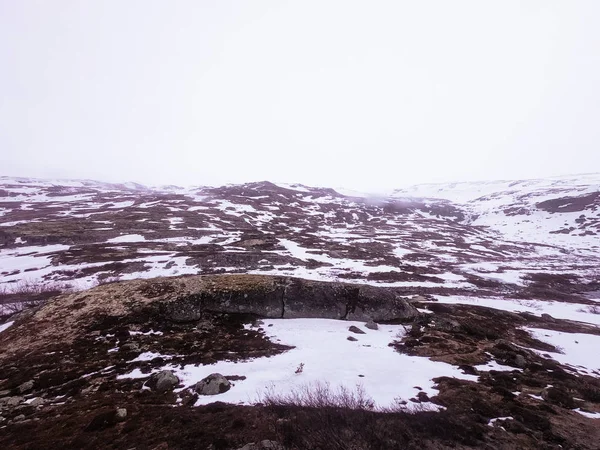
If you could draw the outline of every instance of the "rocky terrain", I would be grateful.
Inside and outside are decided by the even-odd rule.
[[[600,174],[541,180],[415,186],[377,197],[320,188],[264,182],[218,187],[148,187],[132,184],[0,178],[0,365],[0,445],[4,448],[301,448],[600,448]]]

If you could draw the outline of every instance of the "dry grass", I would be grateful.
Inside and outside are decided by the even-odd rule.
[[[278,440],[287,448],[298,449],[321,449],[348,450],[439,448],[426,445],[430,439],[439,441],[450,440],[455,442],[464,440],[465,436],[474,441],[479,433],[469,433],[462,423],[444,412],[433,412],[429,404],[416,403],[411,407],[400,401],[388,408],[378,408],[360,385],[353,389],[341,387],[334,390],[327,382],[309,384],[281,395],[268,390],[262,397],[262,401],[268,410],[279,416],[277,427]]]

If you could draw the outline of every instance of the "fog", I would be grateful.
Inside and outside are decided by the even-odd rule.
[[[397,1],[314,1],[140,0],[64,1],[0,0],[0,175],[133,181],[149,184],[204,185],[266,180],[376,191],[415,183],[526,178],[600,171],[600,34],[598,1]]]

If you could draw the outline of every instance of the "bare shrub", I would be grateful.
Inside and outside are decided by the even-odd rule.
[[[16,283],[8,284],[4,284],[0,286],[0,317],[4,317],[13,315],[27,309],[39,306],[45,303],[51,298],[64,293],[73,292],[74,290],[73,286],[67,283],[54,282],[50,283],[45,283],[40,280],[23,280]]]
[[[589,307],[588,305],[586,312],[590,313],[591,314],[600,315],[600,305],[590,305]]]
[[[355,390],[351,390],[345,386],[341,386],[336,389],[332,389],[329,383],[324,383],[318,382],[304,385],[298,388],[283,394],[274,392],[272,389],[268,389],[262,397],[260,402],[268,406],[297,406],[313,408],[342,408],[354,410],[374,410],[375,406],[375,402],[366,393],[362,385],[356,385]]]
[[[400,402],[395,406],[384,409],[376,408],[372,399],[367,396],[362,386],[357,385],[355,389],[342,388],[332,389],[328,383],[313,383],[283,394],[275,393],[271,390],[262,396],[262,403],[278,416],[276,431],[279,440],[286,448],[303,449],[359,450],[376,449],[397,449],[420,448],[424,441],[446,441],[476,443],[482,432],[475,429],[468,429],[459,419],[444,411],[433,412],[430,404],[417,404],[413,406]]]

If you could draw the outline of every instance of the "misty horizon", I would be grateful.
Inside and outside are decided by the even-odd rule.
[[[3,101],[0,105],[0,173],[8,176],[136,182],[146,185],[215,186],[264,180],[379,192],[413,184],[533,179],[600,171],[599,130],[600,33],[594,19],[600,12],[600,3],[582,0],[566,3],[557,1],[505,2],[498,6],[467,0],[426,4],[384,1],[369,5],[357,1],[299,2],[191,2],[77,2],[66,0],[52,2],[0,2],[0,56],[5,64],[0,77]]]

